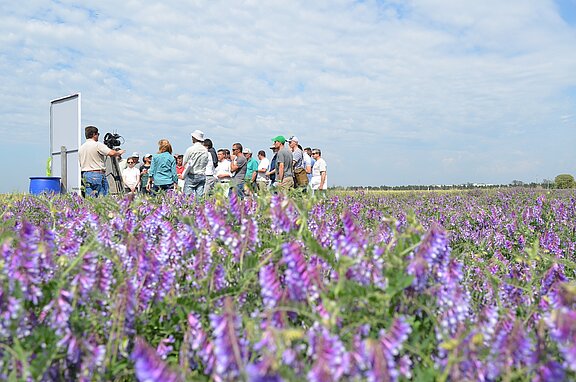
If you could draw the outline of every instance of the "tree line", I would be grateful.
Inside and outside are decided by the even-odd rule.
[[[502,188],[519,187],[539,189],[563,189],[576,188],[576,182],[573,176],[569,174],[559,174],[554,180],[544,179],[540,182],[531,182],[529,183],[518,180],[514,180],[507,184],[484,184],[467,182],[463,184],[443,185],[434,184],[432,185],[410,185],[390,186],[386,185],[374,186],[351,186],[345,187],[339,186],[331,187],[331,189],[338,190],[451,190],[474,189],[495,189]]]

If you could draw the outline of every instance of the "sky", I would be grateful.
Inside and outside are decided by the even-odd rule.
[[[269,158],[271,137],[296,135],[302,145],[320,148],[326,161],[330,186],[432,184],[539,182],[563,173],[576,174],[576,0],[412,0],[402,1],[296,0],[292,1],[264,0],[224,1],[219,0],[109,1],[30,0],[23,2],[3,1],[0,6],[0,161],[4,164],[0,192],[27,192],[31,176],[44,176],[49,150],[50,101],[70,94],[81,93],[81,126],[96,125],[101,133],[116,132],[125,138],[124,150],[155,153],[158,139],[169,138],[176,153],[183,153],[191,143],[190,132],[200,128],[218,149],[239,142],[255,151],[265,149]]]

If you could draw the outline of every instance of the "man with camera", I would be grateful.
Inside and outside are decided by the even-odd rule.
[[[104,196],[108,194],[109,187],[106,175],[105,165],[104,161],[106,156],[115,157],[120,157],[126,150],[116,150],[112,149],[103,143],[98,142],[99,134],[98,129],[94,126],[87,126],[85,129],[86,142],[80,146],[78,153],[79,157],[80,166],[82,173],[82,181],[85,191],[85,196]]]

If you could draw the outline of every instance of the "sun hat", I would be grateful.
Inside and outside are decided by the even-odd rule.
[[[287,141],[286,140],[284,136],[279,135],[274,138],[272,138],[272,141],[275,142],[277,141],[283,144]]]
[[[204,134],[203,132],[199,130],[196,130],[191,133],[191,137],[199,141],[203,142],[204,140]]]

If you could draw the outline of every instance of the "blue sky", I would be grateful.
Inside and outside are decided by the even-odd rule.
[[[190,132],[200,128],[220,149],[238,141],[254,150],[268,149],[271,136],[297,135],[304,146],[320,147],[328,164],[330,184],[341,185],[453,184],[470,182],[499,183],[542,181],[563,173],[576,173],[576,0],[501,0],[325,1],[167,1],[163,3],[140,1],[34,1],[1,3],[0,12],[0,158],[5,165],[0,192],[27,191],[30,176],[43,176],[49,149],[49,100],[78,92],[82,93],[82,125],[96,124],[102,132],[116,131],[125,137],[127,151],[155,152],[158,139],[167,137],[180,154],[190,143]]]

